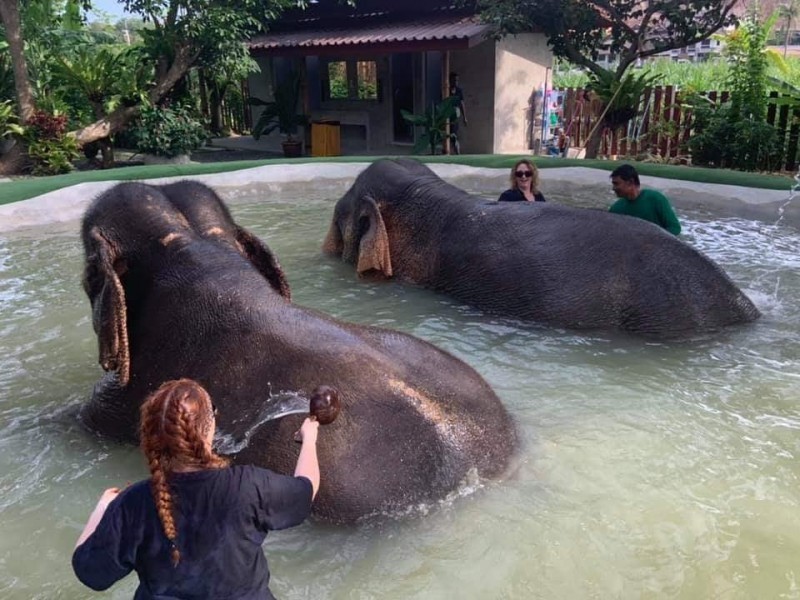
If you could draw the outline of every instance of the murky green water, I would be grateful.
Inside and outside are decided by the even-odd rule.
[[[518,470],[510,480],[482,483],[439,505],[420,508],[414,517],[345,528],[310,523],[269,536],[265,547],[273,572],[272,590],[281,598],[383,599],[592,598],[800,598],[800,247],[798,231],[754,222],[683,214],[685,239],[717,260],[755,301],[765,316],[753,325],[682,343],[658,344],[613,334],[567,332],[496,319],[429,292],[399,285],[358,283],[352,268],[319,255],[335,200],[316,200],[307,194],[270,192],[265,198],[240,199],[231,207],[236,218],[268,242],[286,269],[296,302],[347,320],[401,329],[439,345],[467,361],[491,383],[514,416],[525,441]],[[75,223],[0,236],[0,598],[9,599],[90,597],[73,576],[69,562],[74,542],[102,489],[147,476],[137,449],[97,439],[78,426],[73,415],[100,373],[86,299],[79,285],[82,255]],[[134,575],[98,597],[130,598],[135,588]]]

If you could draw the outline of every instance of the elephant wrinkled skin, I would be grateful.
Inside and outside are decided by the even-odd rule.
[[[186,181],[160,187],[134,183],[122,183],[96,198],[83,217],[82,234],[86,258],[84,287],[92,303],[93,324],[98,337],[101,364],[106,370],[80,416],[91,429],[119,438],[135,440],[139,407],[145,396],[167,380],[183,377],[194,378],[207,388],[219,409],[218,424],[223,434],[249,442],[235,457],[235,461],[261,465],[283,473],[292,473],[300,447],[291,440],[303,417],[292,415],[258,424],[258,410],[270,401],[270,391],[309,394],[319,384],[333,385],[340,391],[342,411],[338,419],[320,430],[318,448],[323,483],[313,509],[321,519],[348,523],[369,515],[439,500],[458,487],[469,474],[495,478],[504,474],[518,442],[510,417],[486,382],[467,364],[413,336],[380,328],[348,324],[289,302],[289,286],[275,257],[255,236],[235,224],[223,202],[205,185]]]
[[[682,336],[755,320],[760,314],[756,307],[715,263],[681,240],[644,220],[588,209],[569,207],[552,203],[497,203],[478,198],[442,180],[426,166],[411,159],[384,159],[371,164],[357,178],[350,190],[338,201],[322,250],[356,266],[358,273],[394,277],[447,294],[480,309],[500,315],[575,329],[607,328],[660,337]]]

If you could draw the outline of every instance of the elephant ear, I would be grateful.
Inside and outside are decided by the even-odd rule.
[[[127,326],[127,316],[125,292],[120,279],[120,273],[125,267],[114,247],[98,228],[94,227],[90,232],[94,247],[94,252],[88,256],[84,281],[84,285],[92,303],[94,328],[98,336],[99,354],[99,363],[105,371],[116,371],[120,386],[127,386],[130,376],[130,353]]]
[[[236,240],[241,247],[244,255],[256,268],[275,290],[287,300],[291,301],[291,290],[287,279],[278,261],[269,248],[254,235],[242,227],[236,227]]]
[[[360,235],[357,265],[356,269],[359,275],[371,271],[381,272],[387,277],[392,277],[393,273],[390,252],[388,235],[378,206],[373,198],[365,195],[358,221]]]

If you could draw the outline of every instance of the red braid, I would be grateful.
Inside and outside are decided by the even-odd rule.
[[[164,383],[144,401],[140,411],[140,441],[151,475],[151,486],[154,500],[164,532],[170,542],[172,565],[177,565],[181,556],[177,544],[177,530],[174,519],[174,508],[175,498],[170,489],[167,479],[170,473],[177,470],[194,470],[227,467],[228,461],[215,453],[208,447],[206,440],[214,421],[213,407],[209,396],[205,389],[193,380],[181,379]]]

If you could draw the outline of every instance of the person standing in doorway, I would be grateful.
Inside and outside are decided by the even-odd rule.
[[[631,165],[625,164],[616,168],[610,175],[613,191],[618,197],[617,201],[609,208],[609,212],[637,217],[652,222],[675,235],[681,234],[681,226],[668,199],[660,191],[649,189],[642,189],[637,170]]]
[[[467,127],[467,119],[465,109],[463,89],[459,86],[459,75],[453,71],[449,75],[449,96],[458,98],[455,105],[456,112],[455,119],[450,119],[450,140],[453,154],[460,154],[460,146],[458,138],[459,122],[459,118]]]

